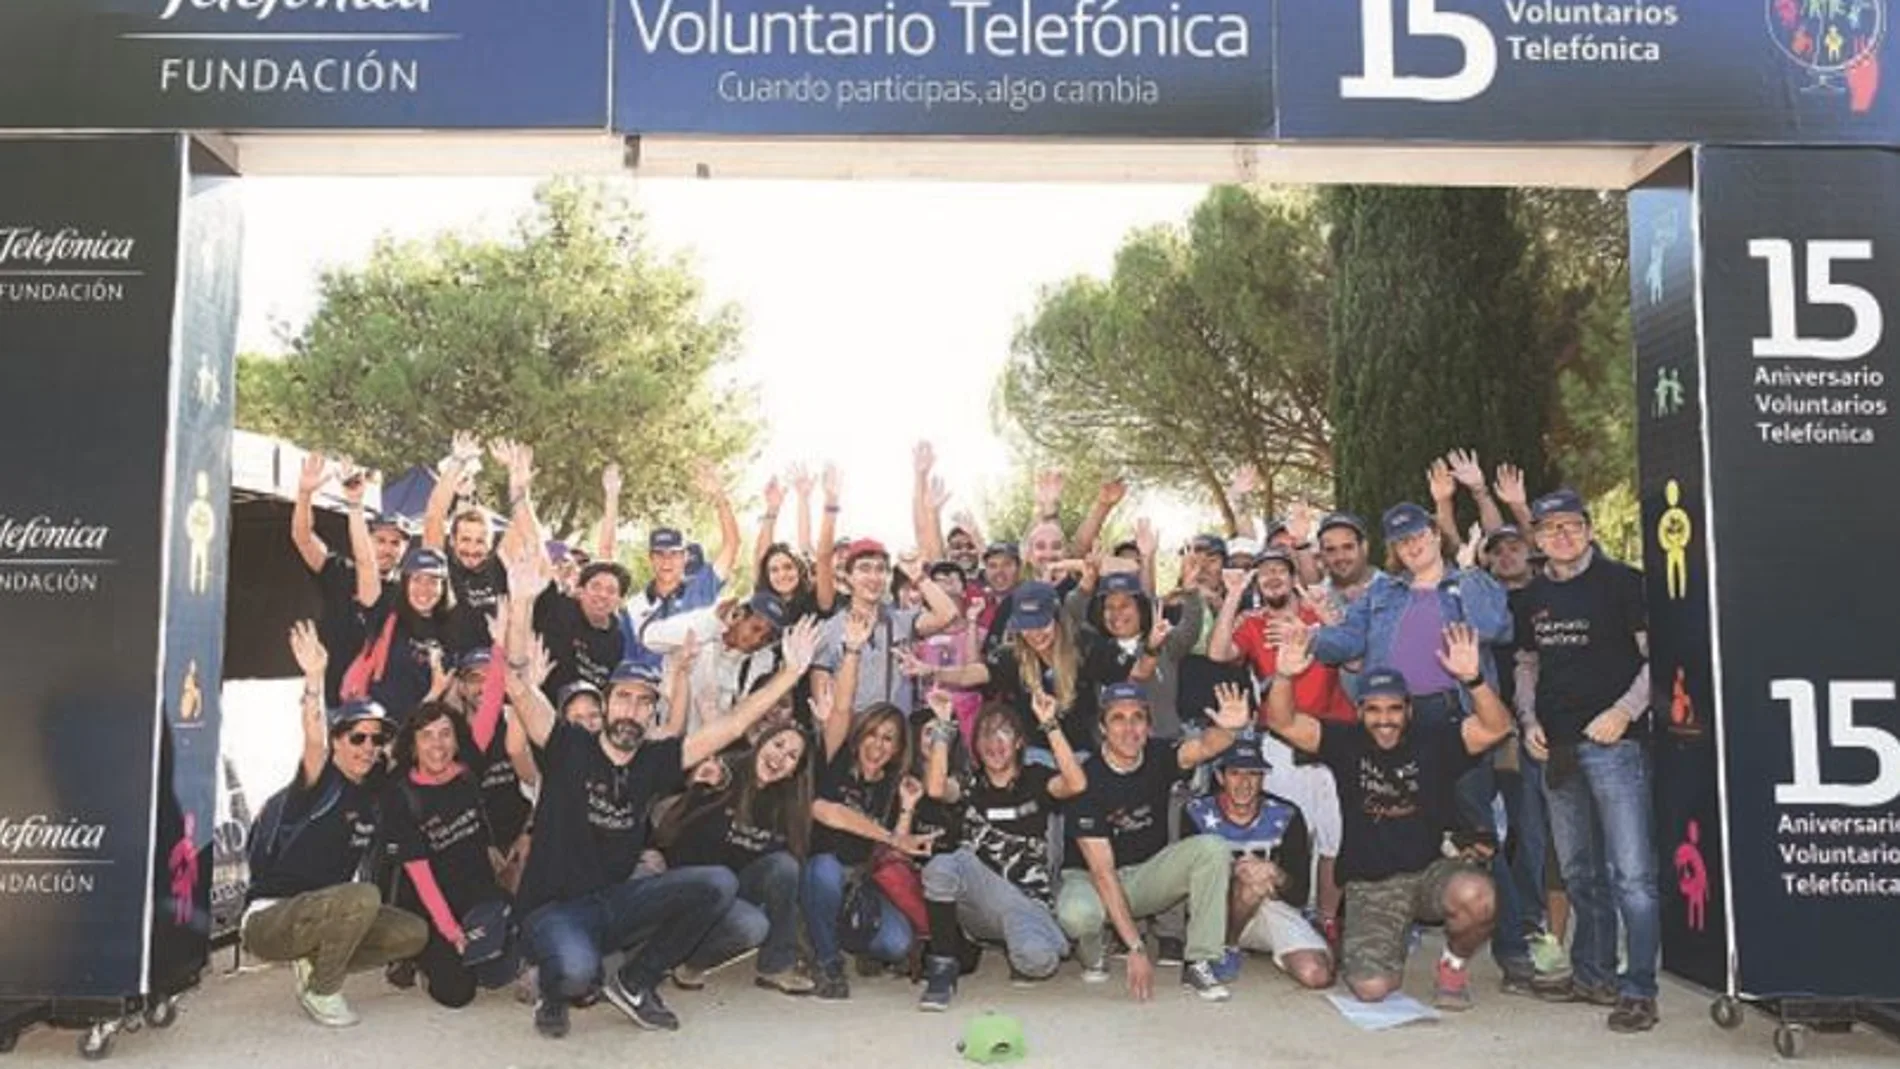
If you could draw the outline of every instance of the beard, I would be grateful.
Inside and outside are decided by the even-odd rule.
[[[1276,611],[1285,609],[1292,602],[1292,596],[1290,592],[1277,595],[1262,594],[1264,604],[1269,608]]]
[[[632,719],[610,720],[603,725],[601,736],[606,743],[622,753],[632,753],[643,741],[646,729],[639,721]]]

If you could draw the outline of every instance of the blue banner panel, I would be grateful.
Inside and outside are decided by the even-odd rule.
[[[1900,1000],[1900,721],[1892,637],[1900,631],[1900,579],[1870,553],[1900,541],[1900,514],[1887,499],[1900,465],[1896,348],[1888,319],[1900,306],[1900,152],[1874,149],[1703,149],[1696,152],[1704,339],[1701,375],[1709,447],[1709,534],[1715,556],[1716,654],[1738,988],[1745,994]]]
[[[185,161],[183,137],[0,141],[0,437],[8,462],[0,467],[0,635],[0,722],[7,725],[8,743],[0,748],[0,997],[119,997],[143,989],[160,721],[158,694],[167,471],[174,318]]]
[[[1900,138],[1900,89],[1895,80],[1891,0],[1278,0],[1280,132],[1284,138],[1563,142],[1727,141],[1761,143],[1890,143]]]
[[[614,129],[624,133],[1142,137],[1272,137],[1273,131],[1271,5],[1261,0],[778,0],[617,0]]]
[[[483,128],[488,129],[605,128],[608,114],[609,0],[8,0],[0,6],[0,128],[163,129]]]

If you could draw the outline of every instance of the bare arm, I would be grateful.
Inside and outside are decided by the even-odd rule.
[[[1087,788],[1086,774],[1060,726],[1059,713],[1055,697],[1039,689],[1032,697],[1032,709],[1056,763],[1058,778],[1051,780],[1048,786],[1049,795],[1056,800],[1071,799],[1082,794]]]
[[[501,547],[505,549],[511,546],[545,553],[544,541],[532,506],[533,454],[531,447],[511,442],[498,444],[495,455],[508,469],[510,505],[510,527],[501,540]]]
[[[1467,687],[1472,699],[1472,714],[1462,722],[1461,731],[1467,751],[1473,754],[1482,753],[1509,735],[1513,724],[1511,715],[1498,694],[1482,677],[1482,642],[1476,630],[1465,624],[1452,624],[1443,629],[1445,648],[1437,653],[1440,663],[1451,676]]]
[[[1083,838],[1076,841],[1084,860],[1091,882],[1102,904],[1109,923],[1127,947],[1135,948],[1129,959],[1132,967],[1137,955],[1145,955],[1143,942],[1115,868],[1112,846],[1107,838]]]
[[[619,523],[619,506],[623,485],[622,477],[617,464],[609,464],[603,472],[602,478],[604,499],[602,520],[597,543],[596,560],[609,561],[617,560],[617,539]]]
[[[357,481],[353,487],[346,485],[345,493],[349,508],[348,519],[349,536],[354,566],[357,604],[365,609],[374,607],[382,596],[382,580],[377,568],[362,499],[368,478],[359,472]]]
[[[1074,539],[1074,552],[1085,557],[1092,553],[1109,516],[1125,496],[1127,490],[1126,483],[1119,478],[1102,485],[1095,502],[1079,526]]]
[[[934,465],[934,452],[929,442],[919,442],[913,449],[913,464],[914,478],[912,508],[914,535],[919,550],[924,560],[935,561],[944,559],[944,543],[939,516],[932,504],[931,472]]]
[[[453,437],[450,457],[439,470],[425,509],[422,539],[422,546],[441,552],[446,544],[448,516],[469,461],[480,456],[479,447],[471,434],[458,431]]]
[[[830,611],[837,601],[837,579],[833,549],[836,537],[836,521],[840,506],[838,502],[841,479],[835,466],[827,464],[823,472],[824,508],[819,530],[819,544],[816,548],[814,584],[816,601],[822,611]]]
[[[1223,579],[1226,585],[1226,596],[1216,619],[1213,632],[1210,638],[1207,655],[1210,660],[1221,663],[1231,663],[1239,659],[1240,652],[1233,641],[1239,608],[1247,579],[1246,573],[1235,570],[1229,570],[1223,573]]]
[[[301,782],[306,787],[314,786],[328,760],[328,733],[324,707],[325,673],[329,659],[312,621],[300,621],[291,629],[290,639],[293,655],[303,673],[304,683],[301,705],[303,744],[300,765]]]
[[[711,463],[701,462],[695,473],[696,488],[705,497],[711,500],[716,512],[720,529],[719,542],[710,564],[716,576],[723,580],[729,578],[733,573],[741,547],[742,537],[739,522],[718,470]]]
[[[750,727],[790,692],[809,667],[815,650],[817,631],[816,620],[808,616],[792,626],[782,641],[783,658],[781,667],[764,686],[755,690],[738,704],[729,715],[717,718],[686,738],[682,750],[683,766],[689,769],[740,739]]]
[[[942,632],[956,622],[959,616],[956,604],[937,582],[920,572],[914,581],[923,598],[926,612],[915,624],[917,637],[926,637]]]
[[[761,515],[754,542],[754,551],[751,558],[754,565],[762,567],[768,550],[775,541],[777,519],[784,500],[784,490],[775,476],[769,481],[764,490],[765,508]],[[762,575],[755,578],[755,582],[762,585],[766,578]]]
[[[1240,685],[1220,684],[1214,690],[1218,705],[1210,726],[1199,734],[1182,742],[1176,751],[1179,767],[1184,770],[1193,768],[1220,755],[1230,748],[1249,722],[1248,691]]]
[[[1290,622],[1284,629],[1276,657],[1276,672],[1269,692],[1265,717],[1267,728],[1296,749],[1309,754],[1318,752],[1322,738],[1321,724],[1317,719],[1297,710],[1295,700],[1295,679],[1312,664],[1311,637],[1304,625]]]
[[[320,572],[328,557],[328,549],[314,530],[313,496],[323,479],[328,464],[320,454],[312,453],[306,456],[302,468],[291,520],[291,538],[308,571]]]

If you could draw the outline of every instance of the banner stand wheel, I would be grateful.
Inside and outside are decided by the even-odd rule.
[[[1744,1015],[1741,1003],[1732,996],[1724,995],[1717,997],[1710,1006],[1711,1017],[1715,1024],[1724,1030],[1734,1030],[1742,1024]]]

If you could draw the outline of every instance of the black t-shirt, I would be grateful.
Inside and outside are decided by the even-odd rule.
[[[484,808],[491,832],[499,848],[506,850],[526,827],[533,806],[522,792],[519,776],[506,750],[506,724],[498,724],[486,752],[465,754],[466,762],[474,773],[481,790]]]
[[[683,783],[682,742],[676,738],[645,742],[627,765],[615,765],[606,755],[599,737],[562,720],[552,727],[544,749],[544,775],[528,861],[519,891],[520,913],[524,917],[546,903],[578,898],[629,878],[646,844],[649,814],[653,802],[678,791]]]
[[[1516,654],[1520,648],[1525,648],[1525,631],[1519,626],[1514,628],[1512,638],[1506,642],[1489,644],[1489,648],[1497,668],[1498,680],[1497,692],[1507,709],[1515,709],[1515,678]],[[1507,590],[1507,604],[1515,622],[1522,618],[1520,610],[1523,598],[1523,589]]]
[[[1053,906],[1052,883],[1049,870],[1048,823],[1056,804],[1049,794],[1049,786],[1058,773],[1042,765],[1025,765],[1007,787],[995,787],[981,769],[970,770],[960,780],[962,804],[962,841],[980,861],[1031,898]]]
[[[328,655],[325,678],[325,703],[333,707],[341,703],[339,691],[344,674],[361,653],[363,641],[356,598],[356,572],[353,560],[332,551],[314,577],[319,589],[322,607],[319,622],[319,636]],[[394,583],[383,582],[376,608],[381,609],[389,605],[398,586]]]
[[[1642,577],[1632,569],[1599,553],[1582,573],[1562,583],[1539,574],[1515,602],[1517,631],[1526,648],[1538,654],[1538,678],[1535,699],[1537,717],[1551,743],[1580,741],[1584,727],[1625,693],[1645,663],[1634,637],[1647,629]]]
[[[760,822],[738,820],[728,791],[710,792],[696,790],[679,803],[692,809],[683,819],[677,839],[666,853],[668,864],[673,867],[696,866],[723,866],[737,873],[764,856],[787,849],[787,842],[774,828],[758,826]]]
[[[491,644],[488,620],[495,612],[500,597],[508,593],[506,572],[497,554],[491,551],[482,564],[474,569],[465,568],[452,551],[446,553],[454,603],[447,640],[452,651],[458,652]]]
[[[1085,838],[1105,838],[1110,842],[1116,868],[1142,864],[1169,846],[1169,802],[1173,785],[1188,778],[1190,771],[1179,767],[1179,741],[1152,739],[1147,743],[1140,765],[1131,772],[1120,772],[1110,767],[1104,755],[1098,755],[1088,763],[1088,790],[1070,802],[1066,833],[1064,868],[1084,869],[1087,865],[1075,841]]]
[[[535,602],[534,627],[543,638],[554,664],[544,686],[551,699],[563,687],[578,680],[591,683],[605,693],[611,673],[623,658],[625,639],[617,618],[610,618],[604,628],[596,628],[588,620],[576,600],[550,584]]]
[[[381,819],[379,799],[386,778],[378,767],[361,783],[350,782],[332,762],[325,764],[314,785],[304,786],[300,768],[293,776],[282,811],[282,828],[301,827],[265,872],[251,872],[250,899],[281,899],[354,881],[365,856],[377,834]]]
[[[985,657],[985,666],[989,676],[988,693],[997,700],[1011,704],[1017,713],[1020,731],[1030,740],[1041,739],[1029,691],[1024,687],[1018,657],[1013,644],[1005,644],[990,651]],[[1059,711],[1059,719],[1066,738],[1077,749],[1088,750],[1094,747],[1097,699],[1094,689],[1087,685],[1078,671],[1074,700],[1068,708]],[[1041,685],[1052,696],[1058,692],[1055,672],[1045,664],[1042,668]]]
[[[1182,724],[1206,724],[1205,710],[1219,708],[1215,689],[1222,684],[1228,684],[1252,690],[1251,670],[1245,659],[1231,664],[1216,662],[1201,654],[1190,654],[1182,658],[1179,668],[1177,706]]]
[[[494,843],[483,815],[481,787],[466,773],[439,785],[419,784],[406,775],[393,777],[383,801],[386,838],[396,845],[398,862],[428,861],[436,883],[454,916],[463,917],[474,906],[506,897],[497,882],[488,851]],[[404,881],[408,894],[414,897],[414,888]]]
[[[1337,882],[1376,881],[1400,874],[1420,872],[1441,856],[1444,834],[1458,825],[1451,785],[1476,761],[1465,746],[1460,724],[1452,723],[1429,724],[1415,719],[1408,726],[1400,744],[1392,750],[1381,750],[1362,726],[1322,721],[1319,757],[1334,773],[1342,818],[1342,839],[1337,865]]]
[[[356,611],[348,633],[354,639],[349,659],[352,663],[374,641],[379,639],[391,613],[398,614],[382,679],[370,682],[370,697],[382,705],[390,716],[401,722],[427,697],[432,680],[431,654],[439,651],[444,661],[444,671],[453,670],[442,637],[446,626],[436,617],[419,617],[398,609],[394,597],[382,599],[376,608]]]
[[[816,798],[842,805],[864,814],[877,824],[890,828],[895,814],[898,773],[888,768],[880,779],[868,783],[860,777],[855,755],[848,747],[841,749],[821,775]],[[834,854],[843,865],[857,865],[869,859],[873,845],[868,839],[820,824],[814,824],[812,854]]]

